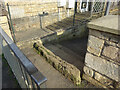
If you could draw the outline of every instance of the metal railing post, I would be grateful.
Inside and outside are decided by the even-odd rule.
[[[108,0],[107,3],[105,13],[104,15],[107,16],[105,15],[109,15],[110,8],[111,2],[111,0]]]
[[[19,49],[9,36],[6,34],[4,30],[2,30],[1,26],[0,29],[0,36],[2,36],[3,40],[3,53],[5,56],[5,57],[13,72],[13,73],[18,81],[19,85],[20,83],[21,88],[28,88],[28,89],[32,88],[36,87],[34,88],[39,89],[41,86],[42,85],[47,81],[47,78],[43,76],[33,64]],[[34,85],[32,84],[33,82],[34,84]]]
[[[13,39],[16,44],[15,32],[14,30],[12,21],[11,16],[9,5],[7,2],[8,13],[10,21],[10,27],[12,31]]]
[[[93,13],[94,1],[94,0],[93,1],[92,3],[91,1],[91,12],[90,17],[92,17]]]
[[[1,33],[0,35],[0,55],[2,55],[2,49],[3,39]]]
[[[0,90],[2,90],[2,35],[0,33]]]

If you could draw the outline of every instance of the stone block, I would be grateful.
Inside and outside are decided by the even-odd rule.
[[[107,57],[112,59],[113,60],[117,60],[115,61],[120,62],[120,49],[112,46],[105,46],[103,50],[102,56],[103,55]]]
[[[120,40],[119,43],[117,45],[120,49]]]
[[[105,32],[96,31],[98,30],[89,29],[89,35],[92,35],[105,40],[109,40],[109,38],[102,34]]]
[[[108,15],[103,17],[102,17],[98,19],[92,21],[88,23],[88,28],[90,28],[98,30],[104,32],[113,34],[120,35],[119,31],[120,33],[120,29],[118,28],[119,24],[118,21],[120,17],[119,15]],[[113,23],[113,21],[114,21],[114,22]]]
[[[25,17],[25,15],[24,8],[23,8],[20,6],[14,7],[16,6],[10,6],[10,10],[12,18],[11,16],[12,20],[14,18],[18,18]]]
[[[96,37],[90,35],[89,37],[88,46],[87,50],[91,53],[96,54],[94,55],[100,56],[101,54],[102,49],[104,45],[104,40],[102,40]]]
[[[101,83],[105,85],[113,88],[113,81],[106,77],[97,72],[95,72],[95,74],[94,78]]]
[[[85,74],[90,75],[88,76],[93,77],[94,73],[95,72],[91,69],[85,66],[84,65],[84,69],[83,69]]]
[[[116,88],[119,88],[120,90],[120,81],[116,86]]]
[[[45,58],[48,63],[49,63],[56,69],[64,75],[73,81],[76,85],[80,85],[81,81],[80,73],[81,73],[79,69],[78,69],[73,65],[63,60],[59,57],[57,56],[52,52],[46,48],[42,45],[39,46],[39,43],[35,44],[34,43],[34,47],[38,52],[39,54]]]
[[[117,44],[111,41],[106,41],[107,46],[108,45],[111,45],[116,47],[117,45]]]
[[[105,40],[109,40],[113,42],[118,43],[120,36],[112,34],[105,32],[100,31],[93,29],[89,29],[89,34],[97,37]]]
[[[120,37],[116,35],[117,36],[111,35],[110,40],[111,41],[117,43],[119,42],[119,39]]]
[[[0,24],[7,23],[7,17],[5,16],[0,16]]]
[[[120,66],[115,64],[111,62],[101,58],[93,55],[89,53],[87,53],[85,59],[86,66],[87,66],[102,74],[103,74],[112,79],[118,82],[119,80],[120,82]]]

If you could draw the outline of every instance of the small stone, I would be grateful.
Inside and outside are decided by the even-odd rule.
[[[120,49],[120,40],[119,43],[117,45]]]
[[[93,77],[94,73],[95,72],[91,69],[85,66],[84,67],[84,73],[90,76],[91,77]]]
[[[113,87],[113,81],[104,76],[97,72],[95,72],[95,77],[94,78],[98,81],[107,86],[112,87]]]
[[[87,66],[100,73],[110,78],[111,79],[112,79],[118,82],[119,81],[120,83],[120,78],[119,80],[120,76],[120,66],[109,61],[100,57],[95,56],[89,53],[87,53],[85,59],[86,66]]]
[[[117,47],[116,46],[118,45],[115,43],[110,41],[106,41],[107,44],[110,45]]]
[[[101,32],[97,31],[98,30],[93,30],[89,29],[89,35],[91,35],[101,38],[102,35]]]
[[[113,59],[117,59],[118,57],[118,55],[119,49],[115,47],[111,46],[106,46],[105,48],[104,46],[103,53],[102,54],[107,57]]]
[[[117,36],[113,35],[110,37],[110,41],[117,43],[118,43],[120,37],[116,35]]]
[[[89,29],[89,35],[92,35],[104,40],[109,40],[109,38],[106,33],[98,31],[99,30],[95,30]]]
[[[118,82],[116,86],[116,88],[120,88],[120,82]]]

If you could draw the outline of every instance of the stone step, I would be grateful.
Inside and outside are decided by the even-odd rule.
[[[51,25],[48,25],[46,28],[51,30],[54,31],[57,29]]]
[[[48,44],[44,46],[46,47],[46,48],[50,50],[56,55],[60,57],[62,59],[66,61],[71,64],[72,64],[78,68],[78,69],[82,70],[82,69],[84,65],[82,61],[83,59],[84,58],[78,55],[74,52],[67,48],[59,44]],[[82,59],[82,60],[81,61],[81,59]]]
[[[54,24],[56,24],[57,25],[61,27],[62,28],[64,28],[69,25],[63,22],[64,21],[60,21]]]

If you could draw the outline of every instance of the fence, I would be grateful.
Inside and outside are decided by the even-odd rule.
[[[14,74],[18,82],[22,89],[23,88],[44,88],[46,87],[45,83],[47,79],[45,79],[47,78],[43,76],[38,70],[26,57],[19,49],[16,45],[2,29],[0,26],[0,36],[2,39],[2,41],[1,40],[0,42],[2,42],[2,49],[3,51],[2,52],[4,55]]]
[[[120,1],[118,2],[115,0],[117,2],[111,2],[110,9],[110,14],[116,14],[114,15],[119,14],[120,5]]]
[[[101,13],[103,11],[105,2],[103,1],[105,0],[94,0],[92,3],[92,12],[95,13]]]

